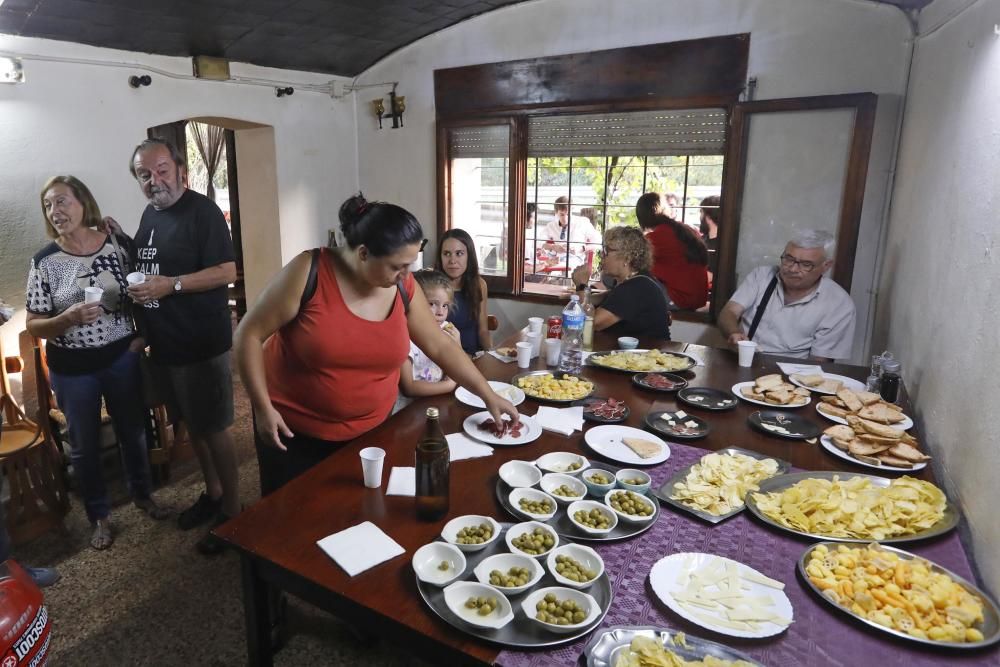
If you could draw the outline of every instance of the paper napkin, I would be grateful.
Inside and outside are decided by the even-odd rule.
[[[505,363],[510,363],[516,361],[516,356],[512,357],[502,355],[492,349],[489,354],[499,360]]]
[[[415,467],[393,467],[390,473],[390,477],[387,486],[386,495],[415,496]]]
[[[330,535],[318,541],[317,545],[341,567],[350,576],[354,576],[381,563],[404,553],[405,549],[371,522],[364,522],[352,527]]]
[[[493,454],[493,448],[487,445],[474,441],[463,433],[454,433],[446,435],[450,452],[450,462],[461,460],[489,456]]]
[[[546,406],[540,406],[535,417],[543,429],[569,436],[576,430],[583,430],[583,407],[579,406],[560,409]]]
[[[817,374],[823,374],[822,366],[807,364],[799,364],[784,362],[778,362],[777,364],[782,371],[787,375],[796,374],[808,375]]]

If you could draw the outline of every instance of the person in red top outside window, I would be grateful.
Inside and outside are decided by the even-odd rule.
[[[666,208],[660,193],[651,192],[641,196],[636,205],[636,213],[640,227],[653,248],[653,264],[651,272],[665,287],[671,299],[671,310],[695,310],[704,306],[708,299],[707,247],[695,230],[669,217],[663,213]]]

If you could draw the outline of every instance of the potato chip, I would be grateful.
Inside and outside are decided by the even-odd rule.
[[[562,401],[579,399],[589,395],[593,389],[593,383],[571,375],[564,375],[560,378],[556,378],[551,374],[547,373],[540,375],[531,375],[518,378],[516,382],[517,386],[523,390],[526,395],[537,398]]]
[[[843,481],[837,475],[831,480],[814,478],[807,478],[782,491],[764,494],[755,493],[753,497],[759,509],[766,515],[781,525],[796,531],[832,537],[880,540],[893,537],[918,533],[931,527],[943,518],[947,502],[944,493],[933,484],[907,476],[892,480],[888,487],[874,486],[869,478],[856,477]]]
[[[650,350],[643,352],[614,352],[609,354],[594,357],[592,362],[598,365],[624,370],[644,372],[649,371],[676,371],[686,369],[691,362],[688,358],[667,353],[657,350]]]
[[[684,480],[675,484],[670,497],[688,506],[718,516],[743,507],[746,492],[758,490],[760,481],[776,474],[779,467],[776,461],[772,459],[759,460],[742,453],[709,453],[692,466]]]
[[[702,660],[692,661],[687,661],[662,645],[659,641],[647,637],[639,636],[634,638],[630,644],[630,650],[619,655],[613,667],[750,667],[751,663],[741,660],[732,661],[718,658],[710,655],[704,656]],[[675,640],[675,645],[683,645],[683,635],[677,634],[679,641]]]

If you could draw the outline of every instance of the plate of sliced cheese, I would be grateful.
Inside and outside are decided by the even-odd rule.
[[[658,561],[650,570],[650,584],[658,598],[674,612],[686,620],[713,631],[732,636],[748,638],[762,638],[782,633],[793,621],[793,608],[784,590],[785,584],[739,562],[723,557],[705,553],[675,553]]]
[[[585,442],[597,453],[612,460],[630,465],[652,465],[661,463],[669,458],[670,450],[666,442],[646,431],[631,427],[614,425],[601,425],[585,431]]]

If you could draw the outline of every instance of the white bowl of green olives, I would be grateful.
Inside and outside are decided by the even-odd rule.
[[[587,487],[579,478],[561,473],[550,473],[543,476],[539,485],[545,493],[555,498],[557,502],[564,505],[585,498],[587,493]]]
[[[474,570],[475,577],[480,583],[492,586],[500,590],[507,595],[514,595],[523,592],[536,584],[544,574],[544,570],[537,560],[530,556],[514,553],[500,553],[486,558],[479,563]]]
[[[646,473],[637,469],[621,469],[616,474],[617,485],[621,488],[638,493],[644,493],[651,487],[651,477]]]
[[[546,564],[549,571],[559,584],[579,589],[583,589],[589,587],[603,575],[605,569],[603,559],[595,550],[589,547],[573,543],[567,543],[551,551],[546,560]]]
[[[510,460],[499,467],[499,475],[503,481],[512,487],[531,487],[537,484],[540,480],[542,476],[542,472],[531,462],[519,460]]]
[[[596,496],[603,497],[606,492],[614,488],[616,483],[615,473],[606,470],[594,468],[589,468],[581,477],[589,492]]]
[[[505,540],[511,553],[523,554],[540,559],[544,557],[559,544],[559,536],[552,528],[543,523],[536,521],[530,521],[512,525],[505,534]]]
[[[459,581],[443,589],[445,603],[452,612],[462,620],[474,626],[495,629],[502,628],[514,618],[512,607],[509,601],[502,592],[491,586],[475,582]]]
[[[530,519],[541,521],[547,521],[555,515],[558,505],[556,499],[543,491],[531,488],[515,488],[510,493],[508,497],[511,506],[516,512],[525,516]]]
[[[570,475],[577,475],[589,467],[590,463],[586,457],[582,455],[569,452],[550,452],[540,457],[535,461],[535,465],[544,472],[553,473],[558,473]]]
[[[501,526],[491,517],[476,515],[464,515],[455,518],[446,523],[442,531],[441,535],[444,540],[464,552],[473,552],[481,550],[499,538],[501,531]]]
[[[607,492],[604,498],[605,504],[613,510],[622,520],[632,523],[644,523],[652,520],[656,514],[656,510],[653,500],[642,494],[623,489],[614,489]]]
[[[578,529],[589,535],[605,535],[611,532],[618,524],[618,516],[611,508],[600,502],[589,500],[580,500],[570,504],[566,510],[568,518]]]
[[[561,634],[569,634],[585,627],[594,622],[601,614],[601,607],[591,595],[575,589],[566,587],[547,587],[531,592],[521,603],[522,609],[527,617],[549,631]]]
[[[463,574],[468,564],[461,550],[450,544],[436,541],[422,546],[414,553],[411,562],[418,579],[426,583],[437,586],[444,586],[450,583]]]

